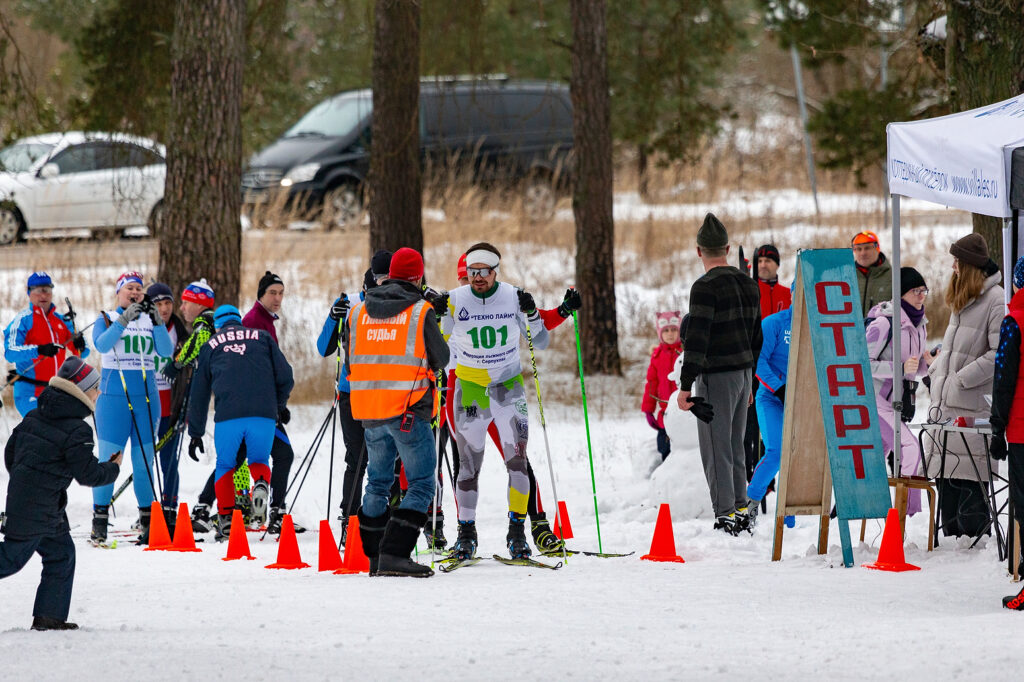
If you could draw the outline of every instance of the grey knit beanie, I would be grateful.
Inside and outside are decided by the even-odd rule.
[[[710,212],[706,214],[703,224],[698,230],[696,242],[698,247],[713,249],[725,248],[728,244],[728,234],[723,224],[714,214]]]

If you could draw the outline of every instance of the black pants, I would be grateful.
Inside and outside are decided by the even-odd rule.
[[[662,457],[663,462],[671,452],[671,447],[670,440],[665,429],[660,427],[657,432],[657,448]]]
[[[66,621],[69,613],[75,570],[75,548],[69,532],[64,531],[55,535],[31,538],[13,538],[9,536],[0,545],[0,579],[18,573],[28,562],[34,553],[38,553],[42,559],[43,567],[33,609],[33,616],[53,618],[62,621]]]
[[[984,533],[991,534],[989,525],[990,514],[984,485],[976,481],[950,478],[939,478],[937,481],[941,497],[940,518],[944,536],[958,536],[963,535],[976,537]]]
[[[1009,494],[1013,504],[1015,518],[1024,528],[1024,444],[1009,443],[1008,448],[1009,453],[1007,458],[1009,483]]]
[[[271,453],[271,460],[272,466],[270,486],[271,490],[271,507],[280,507],[284,506],[290,470],[294,460],[294,453],[283,425],[277,423]],[[215,502],[215,470],[210,475],[199,496],[198,502],[212,507]],[[239,449],[235,466],[239,468],[248,456],[244,440]]]
[[[346,519],[357,512],[360,503],[367,464],[367,454],[365,450],[365,439],[364,430],[361,421],[353,419],[351,411],[350,394],[342,391],[339,395],[338,415],[345,449],[345,469],[343,481],[341,508]]]
[[[748,407],[746,427],[744,437],[744,448],[745,454],[746,474],[748,482],[752,479],[753,472],[764,453],[764,449],[760,437],[760,430],[756,410],[756,401]]]

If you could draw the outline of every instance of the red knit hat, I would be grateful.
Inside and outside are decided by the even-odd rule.
[[[412,248],[404,247],[399,249],[393,254],[390,265],[389,274],[389,278],[403,280],[415,283],[423,277],[424,271],[423,259],[420,253]]]
[[[457,268],[457,278],[459,279],[468,278],[467,264],[466,260],[468,255],[464,252],[460,257],[458,261]]]

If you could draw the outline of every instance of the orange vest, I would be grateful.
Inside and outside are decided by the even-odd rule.
[[[352,417],[359,420],[377,420],[394,418],[403,414],[424,396],[434,380],[434,376],[428,367],[423,332],[429,306],[425,301],[419,301],[393,317],[382,319],[373,318],[368,315],[362,302],[354,307],[349,316],[349,379]]]

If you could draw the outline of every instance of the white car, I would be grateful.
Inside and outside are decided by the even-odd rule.
[[[87,237],[99,231],[119,231],[130,237],[154,233],[161,214],[166,170],[164,147],[148,139],[121,134],[68,132],[47,134],[21,139],[0,151],[0,245],[10,244],[27,237]]]

